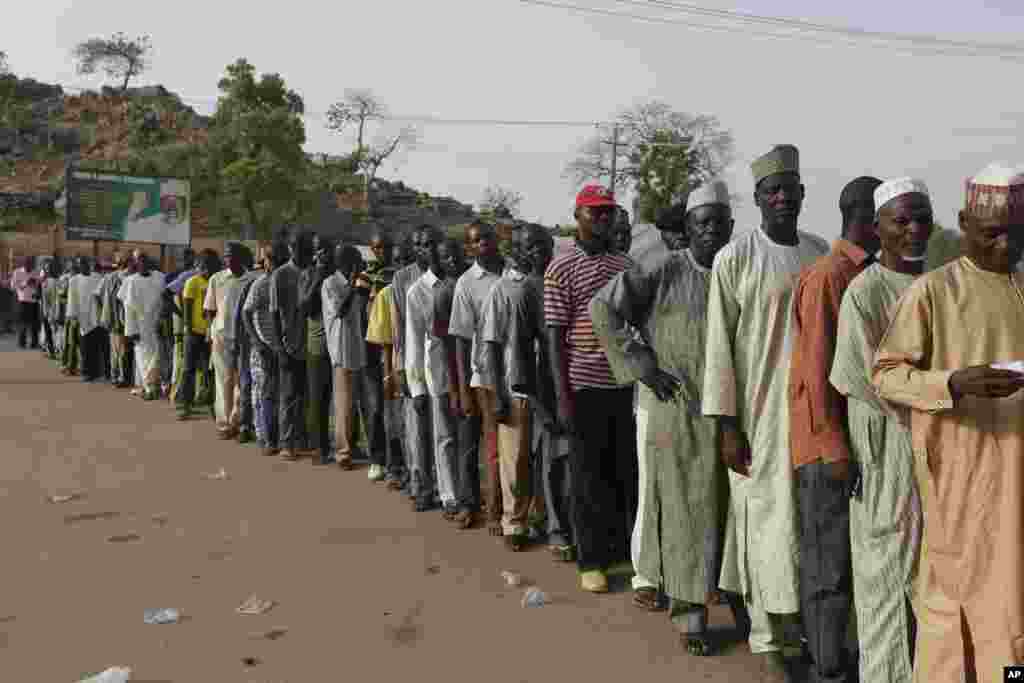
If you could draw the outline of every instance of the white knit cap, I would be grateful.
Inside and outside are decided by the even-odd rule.
[[[923,180],[910,177],[902,177],[886,181],[875,189],[874,194],[874,202],[876,211],[880,210],[885,204],[894,199],[903,195],[915,193],[924,195],[930,199],[930,194],[926,185]]]
[[[687,199],[686,212],[698,207],[710,204],[723,204],[730,207],[730,197],[728,187],[724,181],[718,179],[714,179],[703,184],[691,192]]]

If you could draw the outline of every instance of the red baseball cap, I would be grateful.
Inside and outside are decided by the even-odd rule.
[[[576,198],[576,207],[588,207],[617,206],[614,197],[614,193],[603,185],[586,185],[578,194]]]

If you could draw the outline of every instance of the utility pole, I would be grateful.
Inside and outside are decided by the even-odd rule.
[[[619,141],[620,126],[617,122],[613,127],[611,162],[611,174],[609,186],[610,191],[614,194],[616,183],[617,161],[617,156]]]

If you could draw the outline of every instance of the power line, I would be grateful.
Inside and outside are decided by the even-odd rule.
[[[744,23],[775,26],[810,31],[839,34],[847,37],[859,39],[868,38],[872,39],[912,43],[917,45],[941,48],[952,48],[976,51],[998,51],[1020,53],[1024,56],[1024,45],[1017,43],[989,43],[973,41],[960,41],[941,38],[933,35],[877,32],[858,28],[816,23],[803,20],[775,17],[708,8],[675,0],[614,0],[620,4],[651,6],[669,9],[677,12],[732,20]]]
[[[767,38],[787,40],[802,40],[828,46],[836,46],[835,36],[830,37],[805,33],[783,33],[753,30],[742,26],[698,23],[687,20],[681,20],[637,14],[609,9],[577,5],[549,0],[516,0],[523,4],[568,10],[582,13],[628,19],[654,24],[680,26],[686,29],[735,34],[740,34],[746,37]],[[989,57],[1017,63],[1024,63],[1024,47],[1011,47],[1020,54],[979,53],[960,50],[944,49],[940,47],[928,48],[877,43],[863,44],[868,47],[889,49],[894,52],[925,56],[978,57]],[[858,47],[857,43],[848,37],[846,41],[838,44],[850,47]],[[806,26],[791,26],[789,28],[802,28],[806,31]],[[777,18],[778,22],[791,21]]]

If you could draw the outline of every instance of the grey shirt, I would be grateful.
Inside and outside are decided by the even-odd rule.
[[[504,347],[504,377],[497,377],[495,368],[487,367],[484,382],[494,385],[499,381],[503,381],[511,394],[525,396],[536,396],[538,381],[538,365],[537,342],[543,340],[544,317],[543,300],[543,285],[539,278],[532,278],[514,269],[508,271],[493,288],[484,306],[481,327],[481,341],[498,343]]]
[[[306,317],[299,305],[299,284],[302,272],[293,262],[289,261],[275,270],[271,275],[269,311],[274,315],[275,323],[278,327],[275,335],[280,341],[284,352],[296,360],[305,358],[306,342]]]
[[[366,365],[365,342],[363,331],[365,324],[365,309],[362,300],[343,274],[334,273],[324,281],[321,287],[323,326],[326,336],[327,349],[331,359],[333,367],[351,370],[362,370]]]
[[[406,297],[409,289],[415,281],[422,277],[423,271],[418,264],[414,263],[396,272],[392,281],[392,299],[394,311],[393,327],[395,332],[394,349],[397,369],[404,369]]]
[[[501,277],[484,269],[479,263],[475,263],[459,279],[456,284],[449,330],[450,334],[472,341],[471,357],[473,374],[470,383],[471,387],[490,386],[490,382],[486,381],[486,370],[483,354],[481,337],[483,318],[483,308],[488,296]]]

